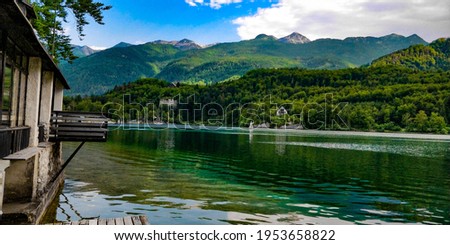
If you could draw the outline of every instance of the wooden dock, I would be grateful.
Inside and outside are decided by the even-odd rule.
[[[148,217],[144,216],[126,216],[128,217],[119,218],[97,219],[93,219],[77,221],[69,222],[59,223],[53,224],[56,225],[149,225]]]

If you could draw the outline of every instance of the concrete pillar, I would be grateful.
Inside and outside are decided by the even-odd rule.
[[[63,109],[63,95],[64,87],[61,83],[61,82],[56,80],[54,95],[54,106],[53,110],[56,111],[62,111]]]
[[[13,83],[12,93],[11,104],[11,120],[10,126],[12,127],[16,127],[17,125],[17,123],[18,111],[17,111],[20,100],[19,93],[20,72],[18,69],[17,69],[14,70]]]
[[[0,160],[0,217],[3,213],[2,209],[3,205],[4,189],[5,185],[5,169],[9,167],[10,165],[10,161],[4,160]]]
[[[28,82],[26,94],[26,100],[25,125],[31,127],[30,134],[30,146],[34,147],[38,145],[38,129],[39,99],[41,85],[42,69],[42,60],[37,57],[32,57],[29,61],[29,69]]]
[[[45,132],[49,132],[50,122],[52,110],[53,92],[54,73],[49,71],[45,71],[44,70],[42,78],[43,76],[41,91],[40,112],[39,124],[45,126]],[[49,135],[46,133],[47,137]]]
[[[18,90],[19,106],[19,112],[17,116],[17,120],[18,122],[16,126],[24,126],[24,121],[25,101],[26,85],[27,81],[26,80],[27,78],[25,74],[23,73],[21,73],[20,84],[20,90]]]

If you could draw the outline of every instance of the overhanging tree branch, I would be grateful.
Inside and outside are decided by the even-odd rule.
[[[103,11],[111,9],[111,6],[106,6],[102,3],[96,2],[93,0],[36,0],[31,3],[36,11],[37,17],[32,23],[41,41],[55,60],[55,62],[63,60],[70,62],[77,58],[72,51],[71,40],[70,36],[65,33],[62,23],[67,21],[68,10],[72,12],[75,19],[78,36],[81,41],[84,36],[84,27],[89,24],[88,18],[90,17],[98,24],[103,25]]]

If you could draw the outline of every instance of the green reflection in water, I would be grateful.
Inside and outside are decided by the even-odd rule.
[[[342,224],[407,223],[450,224],[450,139],[409,139],[294,131],[255,131],[251,133],[244,131],[183,131],[174,130],[112,131],[107,144],[88,144],[76,157],[66,172],[67,179],[57,216],[60,221],[92,217],[120,217],[129,214],[144,214],[148,216],[152,224]],[[68,143],[64,147],[65,154],[70,154],[77,145]]]

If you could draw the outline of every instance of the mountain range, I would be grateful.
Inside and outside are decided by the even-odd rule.
[[[365,65],[390,53],[407,48],[413,45],[427,45],[426,41],[416,35],[406,37],[394,34],[381,37],[353,37],[342,40],[334,39],[320,39],[313,41],[298,33],[294,33],[286,37],[279,39],[272,36],[262,34],[251,40],[227,43],[221,43],[204,47],[186,38],[180,41],[166,41],[160,40],[140,45],[121,43],[109,49],[97,52],[91,52],[81,49],[82,55],[71,64],[61,62],[61,69],[71,85],[70,95],[101,94],[119,85],[145,77],[153,77],[173,82],[196,83],[215,83],[235,78],[243,75],[250,70],[261,68],[297,67],[312,69],[337,69]]]

